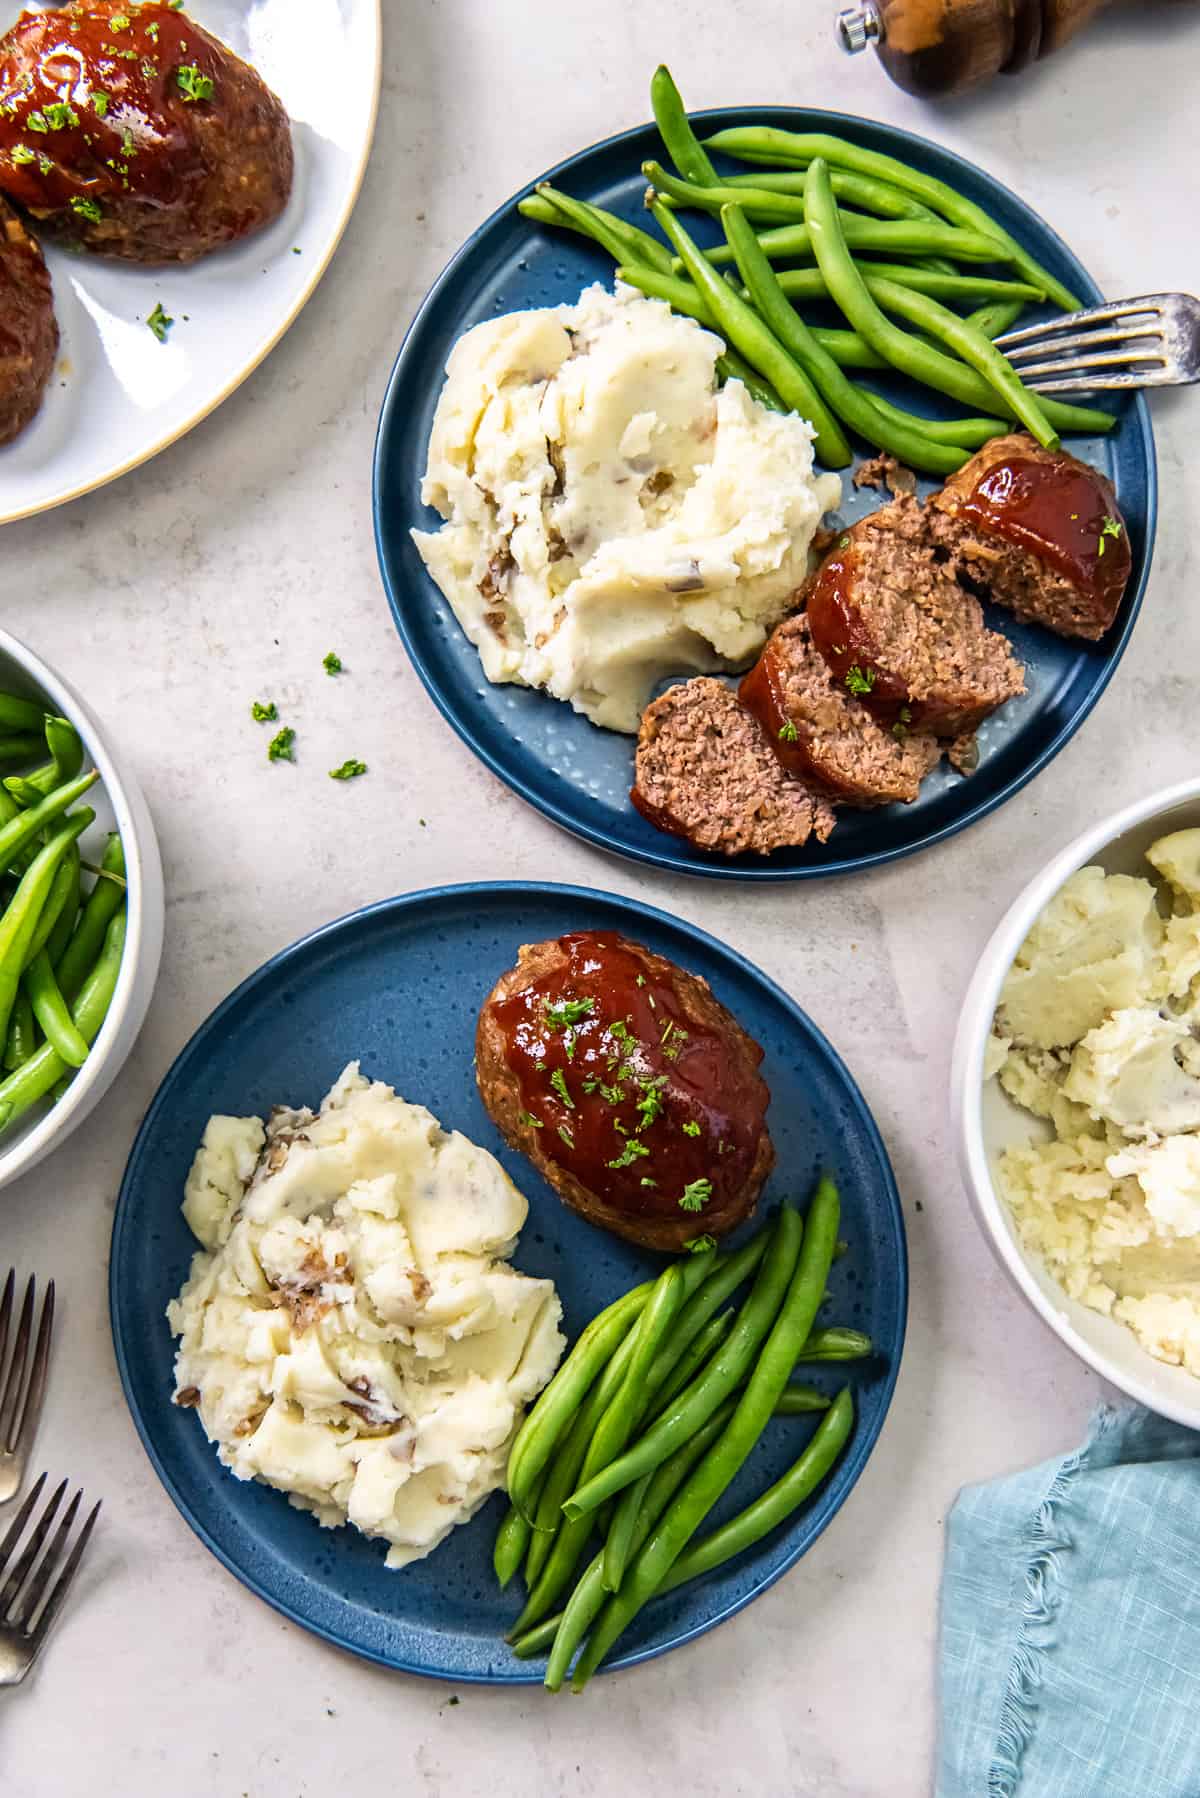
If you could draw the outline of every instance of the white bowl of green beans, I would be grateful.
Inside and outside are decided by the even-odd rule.
[[[74,689],[20,640],[0,629],[0,1041],[0,1186],[7,1185],[39,1162],[86,1118],[107,1092],[133,1047],[149,1005],[161,957],[164,920],[163,872],[150,814],[134,777],[122,764],[99,723]]]

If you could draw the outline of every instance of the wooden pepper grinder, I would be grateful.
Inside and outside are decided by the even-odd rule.
[[[1062,46],[1111,0],[865,0],[862,4],[841,12],[837,22],[842,45],[849,53],[858,53],[873,43],[890,77],[903,89],[926,98],[959,93],[1000,73],[1013,73]]]

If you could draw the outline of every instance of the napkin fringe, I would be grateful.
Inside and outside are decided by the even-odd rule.
[[[1036,1727],[1037,1692],[1042,1684],[1043,1656],[1052,1643],[1053,1627],[1061,1596],[1060,1556],[1074,1545],[1060,1515],[1069,1504],[1071,1489],[1079,1473],[1086,1468],[1092,1451],[1119,1421],[1119,1412],[1105,1405],[1096,1414],[1088,1441],[1078,1450],[1062,1460],[1028,1527],[1028,1552],[1018,1634],[1008,1674],[994,1756],[988,1775],[987,1798],[1014,1798],[1020,1777],[1022,1758]]]

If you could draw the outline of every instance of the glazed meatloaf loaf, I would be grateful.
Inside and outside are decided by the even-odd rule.
[[[136,5],[120,0],[75,0],[74,5],[23,14],[0,43],[0,191],[37,221],[42,233],[66,238],[100,255],[146,263],[188,262],[256,231],[278,216],[289,198],[293,176],[293,149],[288,115],[255,70],[166,0]]]
[[[0,444],[9,442],[29,423],[38,410],[54,366],[59,341],[51,281],[41,250],[15,213],[0,198]]]
[[[759,1071],[763,1051],[699,977],[613,931],[587,931],[521,948],[517,965],[503,974],[481,1008],[476,1035],[476,1076],[485,1107],[509,1143],[524,1153],[564,1201],[591,1222],[648,1248],[678,1252],[700,1237],[722,1237],[750,1216],[776,1158],[765,1121],[770,1095]]]
[[[803,846],[813,835],[824,842],[834,826],[834,814],[827,801],[785,771],[755,718],[741,705],[734,690],[715,678],[698,677],[671,687],[645,710],[639,731],[632,803],[656,827],[686,839],[698,848],[731,856],[748,852],[766,855],[779,848]]]
[[[1097,641],[1113,625],[1132,566],[1128,534],[1112,485],[1102,472],[1064,452],[1044,450],[1028,435],[1015,434],[991,441],[931,499],[925,513],[932,538],[951,556],[960,580],[1013,613],[1064,636]]]
[[[953,738],[972,731],[999,706],[1024,690],[1023,670],[1005,637],[986,628],[980,602],[957,581],[948,551],[932,540],[924,511],[913,497],[902,496],[858,522],[839,538],[808,587],[807,608],[813,642],[839,681],[882,722]]]
[[[835,676],[813,644],[809,618],[802,612],[783,622],[771,636],[757,664],[743,680],[739,692],[742,703],[756,718],[782,767],[831,799],[858,809],[916,800],[921,780],[940,759],[940,748],[933,735],[911,732],[902,720],[886,727]]]

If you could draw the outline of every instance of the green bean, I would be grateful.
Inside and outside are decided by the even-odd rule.
[[[15,896],[0,919],[0,1041],[7,1041],[10,1014],[18,992],[21,973],[40,917],[48,899],[59,866],[76,837],[92,822],[94,814],[86,809],[58,824],[21,879]]]
[[[37,1046],[34,1014],[29,1000],[24,992],[18,992],[12,1008],[4,1051],[3,1064],[5,1070],[11,1071],[23,1065],[33,1054]]]
[[[842,368],[879,370],[888,366],[857,333],[844,329],[812,326],[814,337]]]
[[[735,351],[731,352],[726,348],[716,361],[714,371],[722,385],[733,379],[741,381],[753,399],[770,410],[785,414],[787,409],[773,387]]]
[[[864,260],[854,264],[869,287],[872,278],[883,279],[942,300],[1020,299],[1023,303],[1040,298],[1037,291],[1023,283],[976,275],[946,274],[917,268],[912,264],[892,264]],[[795,268],[781,271],[779,278],[789,296],[801,298],[824,298],[829,291],[819,268]]]
[[[969,315],[966,322],[993,339],[1002,335],[1014,325],[1025,309],[1024,302],[1015,300],[997,300],[988,303]]]
[[[933,386],[939,385],[939,365],[945,360],[918,339],[896,327],[880,309],[846,247],[828,178],[828,166],[820,157],[809,166],[806,184],[806,202],[814,250],[830,294],[857,331],[894,365]],[[1036,398],[989,340],[932,300],[922,300],[927,332],[940,337],[967,363],[977,370],[1044,448],[1054,449],[1060,441]]]
[[[72,867],[74,874],[74,891],[68,894],[66,902],[61,909],[46,940],[45,946],[53,967],[57,968],[70,941],[79,913],[81,898],[80,873],[80,861],[77,845],[69,854],[64,865]]]
[[[816,159],[883,180],[920,199],[948,221],[990,235],[1006,248],[1011,258],[1029,281],[1042,288],[1052,301],[1066,311],[1078,310],[1083,303],[1043,267],[1000,225],[981,208],[946,183],[885,154],[866,150],[835,136],[823,134],[797,134],[766,127],[737,127],[719,132],[705,141],[707,149],[725,151],[736,156],[746,151],[765,152],[793,163],[811,163]]]
[[[21,812],[0,828],[0,867],[10,867],[24,849],[33,844],[48,824],[52,823],[92,786],[100,776],[93,770],[59,788],[26,811]]]
[[[874,1345],[870,1336],[853,1329],[842,1327],[828,1327],[813,1333],[798,1357],[799,1362],[840,1362],[867,1358],[874,1353]]]
[[[666,300],[678,313],[695,318],[709,329],[718,329],[697,287],[687,278],[636,268],[624,268],[618,271],[619,278],[649,295]],[[975,370],[929,346],[929,354],[937,358],[941,376],[939,388],[968,405],[984,407],[995,403],[997,395]],[[1111,430],[1114,420],[1108,413],[1042,398],[1042,408],[1047,418],[1063,430],[1094,434]],[[894,282],[868,277],[867,284],[872,296],[888,309],[907,317],[907,309],[919,305],[919,297]],[[808,297],[826,297],[827,289],[819,270],[781,271],[778,276],[781,285],[793,298],[800,290],[794,283],[804,279]],[[880,366],[891,366],[881,357]]]
[[[76,930],[55,966],[56,979],[69,1004],[79,991],[103,944],[111,921],[125,903],[125,889],[113,879],[98,878],[83,907]],[[126,869],[123,848],[118,832],[109,835],[101,865],[104,874],[124,876]]]
[[[74,1023],[57,982],[46,950],[42,949],[29,964],[22,976],[22,987],[32,1006],[35,1017],[46,1039],[68,1066],[80,1068],[88,1058],[89,1046]]]
[[[679,1360],[677,1366],[653,1396],[654,1415],[661,1414],[690,1382],[715,1351],[731,1327],[735,1313],[732,1307],[711,1319],[697,1334]]]
[[[715,183],[718,178],[712,163],[693,131],[679,92],[674,81],[665,65],[660,65],[651,80],[651,98],[654,117],[667,151],[680,174],[693,182],[703,185]]]
[[[854,1421],[854,1406],[850,1388],[844,1388],[837,1396],[808,1445],[793,1466],[759,1498],[723,1526],[684,1551],[658,1590],[660,1596],[718,1567],[760,1541],[796,1510],[830,1472],[850,1435]]]
[[[887,218],[909,219],[940,223],[938,216],[933,210],[890,183],[842,169],[831,167],[831,182],[839,204],[845,202],[859,211]],[[736,187],[755,187],[773,192],[803,195],[806,168],[789,165],[787,169],[774,172],[736,175],[724,177],[724,185]]]
[[[126,914],[123,908],[109,923],[99,958],[88,974],[71,1009],[72,1018],[90,1048],[100,1031],[117,985],[125,942]],[[27,1062],[0,1082],[0,1108],[11,1107],[8,1122],[12,1122],[40,1100],[48,1096],[72,1072],[49,1043],[44,1043]]]
[[[10,694],[0,693],[0,730],[7,734],[31,734],[42,740],[44,711],[40,703]]]
[[[962,261],[993,263],[1008,259],[993,238],[935,221],[920,219],[878,219],[851,213],[838,213],[846,240],[855,249],[889,251],[915,255],[943,255]],[[776,254],[808,255],[810,247],[803,197],[718,185],[698,187],[671,177],[657,162],[646,161],[641,168],[652,188],[677,203],[716,213],[726,204],[738,204],[749,217],[775,217],[782,221],[797,221],[787,229],[768,234],[788,241],[788,249],[779,248]],[[710,251],[708,259],[716,265],[727,261],[728,257]],[[1040,296],[1043,289],[1029,289]]]
[[[658,1355],[647,1383],[648,1400],[661,1406],[666,1388],[698,1337],[737,1289],[752,1276],[760,1264],[768,1244],[769,1230],[760,1231],[736,1253],[718,1258],[698,1289],[690,1286],[687,1303],[681,1311],[671,1338]],[[697,1258],[693,1257],[684,1264],[689,1271]]]
[[[36,755],[42,746],[42,738],[30,734],[0,735],[0,762],[9,763],[27,761]]]
[[[564,194],[547,183],[542,183],[533,195],[519,201],[518,209],[524,216],[540,223],[570,228],[600,244],[618,262],[633,262],[669,271],[671,256],[663,243],[635,225],[606,210]]]
[[[608,1599],[574,1671],[572,1690],[581,1691],[615,1641],[662,1584],[698,1527],[736,1476],[764,1430],[811,1328],[823,1297],[837,1239],[839,1200],[833,1181],[823,1178],[810,1205],[800,1252],[781,1307],[732,1418],[669,1507],[632,1564],[620,1590]]]
[[[748,1298],[743,1303],[727,1341],[666,1414],[654,1423],[629,1450],[605,1467],[602,1472],[582,1484],[563,1507],[569,1518],[581,1518],[668,1457],[686,1438],[693,1434],[740,1384],[772,1326],[796,1264],[803,1227],[797,1214],[789,1207],[783,1207]]]
[[[850,448],[838,424],[821,400],[806,375],[758,317],[708,263],[677,219],[655,200],[651,209],[656,221],[685,263],[723,337],[772,384],[786,404],[814,425],[814,453],[830,468],[846,467],[851,460]]]
[[[627,1293],[589,1323],[567,1357],[528,1414],[513,1443],[507,1469],[508,1490],[513,1506],[530,1520],[532,1516],[531,1494],[557,1443],[581,1401],[637,1319],[649,1298],[655,1283],[646,1282]]]
[[[501,1589],[505,1588],[519,1569],[528,1547],[532,1533],[530,1524],[511,1504],[497,1532],[493,1548],[493,1567]]]
[[[967,451],[973,451],[997,437],[1012,432],[1012,421],[991,417],[972,417],[946,420],[922,419],[921,424],[924,434],[935,443],[949,445]],[[903,411],[882,396],[872,392],[869,398],[878,413],[897,422],[911,423],[913,415]]]
[[[838,416],[872,444],[924,473],[947,475],[954,472],[968,460],[965,451],[935,441],[921,429],[921,422],[895,408],[889,416],[876,406],[871,396],[848,380],[832,357],[821,347],[784,294],[778,279],[747,220],[737,206],[726,206],[721,213],[722,223],[752,301],[760,316],[785,348],[800,365]]]
[[[23,969],[28,967],[37,955],[47,948],[59,925],[59,921],[65,910],[73,917],[71,907],[73,898],[77,902],[79,883],[80,858],[77,844],[73,840],[56,872],[47,898],[26,951]],[[88,824],[95,818],[89,808],[83,808],[80,817],[85,814]]]
[[[48,715],[45,720],[44,743],[50,754],[50,759],[26,775],[9,777],[4,784],[21,805],[35,804],[57,787],[78,775],[83,765],[83,745],[79,734],[67,719]]]

